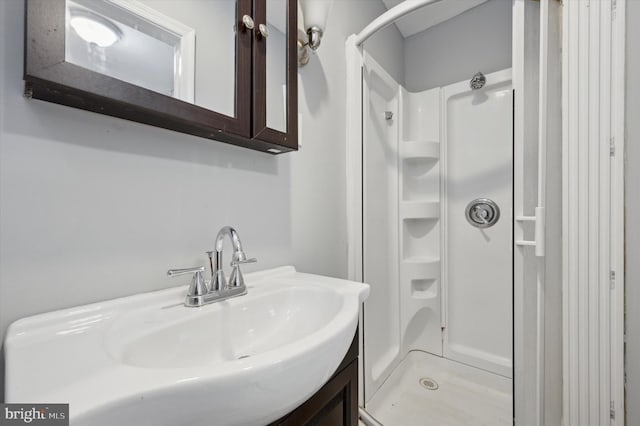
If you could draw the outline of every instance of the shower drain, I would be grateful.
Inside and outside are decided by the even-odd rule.
[[[429,390],[437,390],[439,387],[438,383],[433,379],[431,378],[421,378],[419,381],[420,385],[425,388]]]

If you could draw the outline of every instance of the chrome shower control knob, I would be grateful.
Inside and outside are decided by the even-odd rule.
[[[498,220],[500,216],[500,209],[494,201],[486,198],[479,198],[472,201],[467,205],[465,213],[467,220],[472,226],[480,228],[487,228],[493,226]]]

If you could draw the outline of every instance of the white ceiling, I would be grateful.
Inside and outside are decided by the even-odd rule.
[[[477,6],[488,0],[442,0],[439,2],[425,6],[415,11],[396,21],[395,24],[405,38],[423,31],[462,13],[467,10]],[[382,0],[386,7],[390,9],[404,0]]]

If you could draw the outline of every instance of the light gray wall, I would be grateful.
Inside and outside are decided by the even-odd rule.
[[[637,24],[640,20],[640,1],[626,1],[627,14],[626,69],[626,176],[626,229],[625,233],[626,249],[626,332],[627,336],[626,345],[626,374],[627,382],[626,389],[627,425],[640,425],[640,261],[640,223],[637,219],[640,206],[640,125],[638,119],[640,115],[640,81],[637,77],[640,73],[640,52],[637,48],[640,44],[640,28]]]
[[[406,88],[410,91],[420,91],[464,80],[469,79],[477,72],[488,73],[511,67],[512,2],[507,0],[491,0],[460,15],[406,39],[405,48],[405,78]]]
[[[258,257],[259,263],[246,271],[293,263],[301,271],[346,277],[345,139],[345,37],[357,31],[385,10],[380,1],[350,0],[335,2],[320,50],[299,74],[303,137],[301,151],[274,157],[253,151],[101,115],[22,97],[23,2],[18,0],[0,1],[0,250],[0,339],[9,323],[24,316],[187,283],[185,279],[168,280],[164,272],[169,268],[205,264],[204,250],[211,249],[217,229],[227,224],[237,227],[248,255]],[[376,60],[393,70],[402,60],[402,39],[395,28],[389,27],[388,51],[375,51]]]
[[[406,42],[395,25],[391,25],[373,35],[363,43],[363,49],[376,60],[395,81],[404,86],[405,70],[405,64],[403,48]],[[398,52],[393,51],[398,48],[402,50]]]
[[[346,276],[347,257],[346,214],[346,145],[345,141],[346,117],[346,59],[344,45],[347,36],[357,32],[372,20],[386,10],[380,1],[362,0],[340,0],[334,2],[322,44],[316,55],[312,55],[308,65],[300,69],[299,111],[303,116],[302,135],[303,145],[291,165],[293,177],[305,176],[292,181],[291,198],[296,201],[292,205],[292,228],[294,252],[294,264],[304,270],[319,271],[326,255],[334,261],[341,276]],[[402,36],[393,25],[384,30],[386,37],[382,37],[380,44],[368,49],[374,58],[388,70],[395,70],[397,78],[400,71],[397,64],[402,62]]]

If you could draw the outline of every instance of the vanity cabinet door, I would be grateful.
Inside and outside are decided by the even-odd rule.
[[[253,64],[253,113],[252,134],[255,139],[280,145],[287,148],[298,150],[297,100],[297,5],[296,0],[254,0],[254,14],[256,21],[256,27],[254,33]]]
[[[267,426],[358,426],[358,369],[359,335],[357,330],[354,338],[345,356],[333,375],[326,384],[309,399],[295,410],[279,420]]]
[[[292,413],[289,417],[277,424],[279,426],[300,426],[304,425],[325,426],[358,426],[358,363],[356,359],[336,375],[319,391],[310,399]]]

